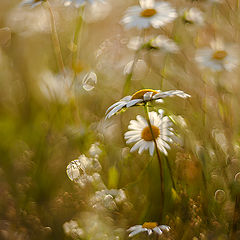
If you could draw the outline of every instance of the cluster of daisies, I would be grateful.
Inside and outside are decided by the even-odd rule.
[[[143,106],[146,111],[146,118],[140,115],[136,115],[136,120],[131,120],[127,131],[124,136],[127,144],[134,144],[131,149],[131,152],[138,150],[139,155],[147,149],[152,157],[155,150],[167,155],[175,136],[172,121],[168,116],[165,116],[162,110],[148,112],[148,107],[150,103],[162,103],[166,97],[172,97],[176,96],[185,99],[190,97],[190,95],[180,90],[175,90],[165,91],[149,89],[142,89],[129,96],[126,96],[109,107],[106,112],[106,120],[112,117],[116,114],[124,111],[132,107]],[[129,7],[126,11],[121,21],[126,29],[136,28],[140,30],[145,30],[151,28],[158,29],[174,21],[180,15],[183,21],[188,24],[195,24],[200,26],[204,24],[204,20],[203,13],[196,8],[184,9],[179,12],[167,1],[139,0],[139,5]],[[88,183],[94,183],[96,180],[101,188],[91,200],[92,205],[98,208],[101,206],[107,206],[111,209],[116,209],[117,204],[125,200],[126,196],[122,190],[107,190],[101,178],[99,173],[101,166],[96,156],[89,158],[82,154],[79,158],[71,162],[67,168],[67,173],[70,179],[83,187]],[[238,65],[239,61],[235,45],[225,44],[222,40],[218,39],[210,43],[210,46],[198,49],[195,55],[195,60],[204,68],[208,68],[213,71],[231,71]],[[128,44],[129,49],[136,51],[143,50],[158,50],[162,52],[173,53],[177,53],[179,48],[174,41],[163,35],[143,37],[138,36],[131,39]],[[130,238],[141,232],[147,232],[149,236],[153,233],[160,235],[165,231],[169,231],[171,227],[164,225],[159,225],[155,222],[146,222],[142,225],[138,225],[128,228]],[[78,8],[89,4],[93,4],[96,0],[63,0],[65,6],[73,5]],[[49,0],[24,0],[21,5],[28,5],[34,7],[48,1]],[[132,70],[135,62],[133,60],[125,71],[128,75]],[[97,0],[101,2],[107,1],[106,0]],[[213,0],[210,2],[219,2]]]

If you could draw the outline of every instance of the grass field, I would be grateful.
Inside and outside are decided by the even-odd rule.
[[[0,0],[0,239],[9,240],[77,239],[82,240],[121,240],[128,239],[235,240],[240,239],[240,70],[240,9],[238,0],[123,0]]]

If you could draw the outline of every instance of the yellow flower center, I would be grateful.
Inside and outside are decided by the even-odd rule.
[[[158,223],[157,225],[157,222],[145,222],[142,226],[143,228],[152,229],[156,227],[157,227]]]
[[[145,9],[141,12],[140,16],[141,14],[141,17],[146,17],[146,18],[154,16],[154,15],[158,12],[154,9],[148,8],[150,9]]]
[[[157,127],[153,125],[151,126],[152,128],[152,133],[151,130],[149,127],[150,126],[145,127],[142,132],[141,134],[141,138],[146,141],[152,141],[157,138],[158,138],[158,137],[160,134],[160,129]]]
[[[154,95],[158,93],[156,90],[148,89],[143,89],[138,91],[132,95],[131,100],[136,99],[143,99],[143,95],[148,92],[152,92],[153,94]]]
[[[212,58],[216,60],[220,60],[224,59],[227,55],[227,52],[223,50],[219,50],[219,51],[214,52],[212,56]]]

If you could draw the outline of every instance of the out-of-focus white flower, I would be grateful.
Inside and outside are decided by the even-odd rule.
[[[198,63],[204,68],[208,68],[212,70],[213,71],[221,71],[225,70],[228,71],[232,71],[239,64],[239,60],[238,53],[239,51],[237,47],[233,45],[226,45],[219,39],[211,43],[211,47],[207,47],[197,50],[195,58]]]
[[[73,90],[71,85],[72,77],[70,73],[68,74],[64,77],[63,74],[54,74],[49,71],[47,71],[42,73],[41,77],[41,81],[39,83],[40,89],[43,94],[50,100],[56,100],[65,103],[74,95]]]
[[[91,72],[86,73],[84,77],[83,76],[82,85],[84,90],[89,91],[93,90],[94,89],[96,84],[97,84],[97,76],[94,72],[90,71]]]
[[[173,90],[162,92],[159,90],[147,89],[143,89],[138,91],[131,96],[127,96],[123,98],[109,107],[106,112],[106,118],[109,118],[117,113],[123,109],[125,109],[134,106],[143,105],[150,101],[162,102],[162,99],[168,97],[177,96],[183,98],[187,98],[191,96],[187,94],[180,90]]]
[[[127,75],[133,73],[132,76],[132,80],[139,80],[143,79],[146,75],[149,69],[148,68],[146,62],[142,59],[137,59],[136,61],[132,60],[125,65],[123,72],[124,75]]]
[[[29,10],[29,8],[22,8],[16,7],[11,10],[8,14],[6,20],[6,25],[14,32],[22,36],[29,36],[36,33],[48,33],[52,30],[51,29],[49,22],[49,15],[47,11],[46,12],[44,8],[36,8]],[[58,20],[58,16],[56,12],[55,16]]]
[[[203,25],[204,21],[203,12],[198,9],[193,7],[189,9],[183,9],[181,15],[182,15],[182,19],[183,19],[185,23],[201,25]]]
[[[125,192],[121,189],[113,189],[109,190],[107,189],[103,189],[105,190],[97,191],[95,194],[91,199],[90,202],[93,207],[93,208],[101,210],[106,210],[104,209],[111,210],[116,210],[118,207],[118,205],[126,201],[126,197]]]
[[[41,4],[47,0],[25,0],[23,1],[22,1],[20,5],[23,6],[27,5],[25,6],[31,6],[33,8]]]
[[[84,233],[83,229],[79,228],[78,223],[76,221],[72,220],[68,222],[65,222],[63,225],[63,229],[66,235],[73,237],[71,238],[76,238],[83,237]]]
[[[140,6],[133,6],[128,8],[121,22],[125,25],[127,29],[129,29],[135,27],[139,29],[145,29],[150,27],[159,28],[173,21],[177,16],[175,9],[171,7],[171,5],[167,2],[158,1],[156,2],[153,0],[139,0]]]
[[[135,37],[131,38],[128,44],[128,48],[135,50],[135,51],[140,49],[153,50],[158,50],[165,53],[176,53],[179,49],[175,42],[172,40],[163,35],[159,35],[155,37],[150,36],[146,39],[144,41],[144,38],[140,37]]]
[[[81,155],[78,159],[71,161],[68,165],[66,169],[66,172],[70,180],[75,182],[79,184],[83,188],[86,184],[91,183],[100,189],[106,188],[102,181],[101,177],[99,173],[101,170],[101,166],[97,158],[89,158],[84,155]]]
[[[89,153],[91,157],[98,157],[101,153],[102,151],[99,147],[99,143],[96,143],[92,144],[89,150]]]
[[[164,230],[168,232],[170,229],[170,227],[166,225],[159,225],[155,222],[146,222],[142,225],[136,225],[132,227],[131,227],[126,231],[129,231],[130,232],[129,237],[132,237],[142,232],[147,232],[149,236],[150,235],[154,232],[159,235],[162,235]]]
[[[139,155],[145,150],[149,150],[150,155],[153,156],[154,151],[155,147],[154,141],[156,141],[158,149],[167,156],[167,150],[165,149],[170,149],[169,143],[173,142],[171,136],[173,136],[172,122],[170,120],[167,116],[163,116],[163,113],[159,111],[159,114],[153,111],[149,113],[149,117],[151,125],[151,128],[150,128],[146,119],[139,115],[135,118],[138,120],[131,120],[128,127],[129,131],[124,134],[125,139],[127,144],[131,143],[136,142],[134,146],[129,150],[132,152],[138,150]]]
[[[208,0],[209,3],[223,3],[225,1],[221,0]]]
[[[86,4],[92,4],[97,1],[105,2],[104,1],[106,0],[64,0],[64,6],[68,6],[72,4],[74,4],[74,6],[78,8],[85,5]]]
[[[83,18],[84,20],[85,21],[89,23],[96,22],[102,20],[107,17],[111,10],[111,6],[109,2],[99,1],[95,1],[91,4],[87,4],[84,10]]]
[[[87,234],[87,239],[96,240],[117,240],[124,239],[125,234],[125,230],[122,228],[114,226],[114,222],[112,218],[107,216],[104,214],[100,214],[95,211],[92,212],[84,212],[80,213],[80,215],[79,219],[81,222],[81,226]]]

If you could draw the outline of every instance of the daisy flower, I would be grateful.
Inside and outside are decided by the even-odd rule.
[[[47,0],[24,0],[20,5],[22,6],[27,5],[31,6],[33,8],[37,6],[46,1]]]
[[[127,96],[123,98],[109,107],[106,112],[106,118],[109,118],[114,115],[118,112],[122,110],[130,107],[139,105],[143,105],[150,101],[162,102],[162,99],[168,97],[177,96],[182,98],[186,98],[190,97],[190,95],[183,92],[184,91],[178,90],[172,90],[163,92],[160,90],[146,89],[142,89],[130,96]]]
[[[92,4],[96,1],[99,1],[104,2],[104,0],[64,0],[64,6],[68,6],[72,4],[73,2],[75,6],[76,7],[78,8],[88,3]]]
[[[139,29],[145,29],[150,27],[151,26],[155,28],[159,28],[173,21],[177,16],[175,9],[171,7],[171,5],[167,2],[161,2],[163,1],[156,2],[153,0],[139,0],[140,6],[133,6],[128,8],[121,22],[125,25],[127,29],[129,29],[135,27]]]
[[[235,46],[231,45],[224,45],[223,41],[218,40],[211,43],[210,47],[207,47],[197,50],[196,54],[195,59],[203,68],[209,68],[213,71],[222,71],[224,70],[231,71],[238,65],[239,61],[238,56],[237,57],[238,52]]]
[[[204,21],[203,14],[199,9],[193,7],[189,9],[184,9],[182,12],[182,18],[185,23],[194,24],[203,25]]]
[[[136,142],[134,146],[131,148],[130,153],[138,149],[138,153],[141,154],[145,150],[149,149],[150,156],[153,156],[155,145],[154,141],[156,141],[157,147],[161,152],[167,155],[166,149],[170,149],[168,142],[172,142],[171,136],[173,135],[172,123],[168,117],[163,115],[163,111],[159,111],[159,114],[153,111],[149,112],[149,116],[151,127],[151,129],[146,119],[139,115],[135,118],[138,120],[131,120],[128,127],[129,131],[124,134],[125,139],[127,144],[131,143]]]
[[[147,38],[148,39],[144,41],[144,38],[140,37],[135,37],[131,38],[128,44],[128,48],[136,51],[137,50],[141,49],[154,50],[159,50],[166,53],[176,53],[178,50],[179,49],[175,42],[172,40],[163,35],[159,35],[155,37],[153,37],[151,36]]]
[[[143,232],[147,232],[149,236],[150,235],[154,232],[158,234],[158,235],[162,235],[164,230],[168,232],[170,229],[170,227],[166,225],[159,225],[155,222],[146,222],[142,225],[136,225],[131,227],[126,231],[130,232],[129,237],[132,237],[139,233]]]

